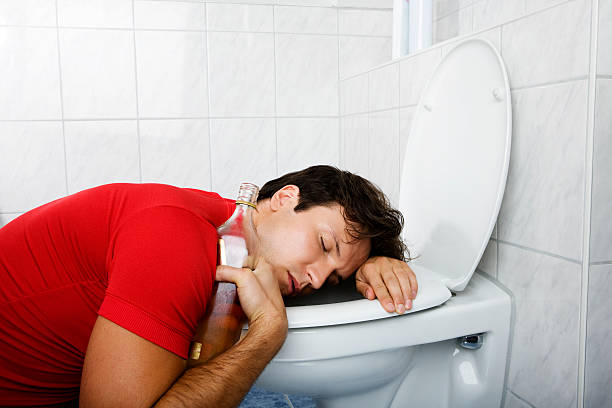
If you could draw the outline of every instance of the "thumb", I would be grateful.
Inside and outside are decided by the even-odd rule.
[[[356,283],[356,289],[365,297],[370,300],[374,300],[375,296],[374,291],[370,285],[364,282],[357,280]]]

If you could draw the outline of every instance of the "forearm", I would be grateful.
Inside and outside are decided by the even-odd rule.
[[[266,335],[260,331],[250,332],[237,344],[227,351],[204,364],[187,370],[162,397],[157,403],[155,407],[217,407],[221,408],[238,406],[241,401],[268,363],[279,350],[286,334],[281,332],[275,336]]]

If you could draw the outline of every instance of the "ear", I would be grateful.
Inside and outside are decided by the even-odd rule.
[[[299,201],[299,187],[292,185],[288,185],[276,191],[270,200],[270,209],[273,211],[277,211],[283,208],[287,207],[291,209],[295,208]]]

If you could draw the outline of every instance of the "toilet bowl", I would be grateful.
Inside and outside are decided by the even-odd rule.
[[[287,312],[289,331],[285,344],[261,375],[255,385],[271,391],[312,396],[319,407],[500,407],[503,392],[511,315],[511,298],[491,280],[480,274],[473,275],[491,235],[501,204],[509,163],[511,128],[511,104],[507,75],[500,56],[491,44],[483,40],[468,40],[458,45],[445,56],[429,80],[416,110],[407,144],[400,182],[400,209],[405,219],[403,238],[415,260],[410,263],[419,283],[419,291],[410,311],[402,315],[386,312],[378,302],[364,299],[347,284],[288,302]]]

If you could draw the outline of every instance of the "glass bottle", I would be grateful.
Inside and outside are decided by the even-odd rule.
[[[191,345],[187,363],[188,368],[202,364],[227,350],[239,340],[246,317],[239,303],[236,285],[228,282],[214,282],[212,296],[207,305],[204,317],[200,323]],[[248,256],[257,252],[257,241],[255,237],[251,214],[256,205],[259,187],[250,183],[241,183],[235,210],[229,219],[217,229],[218,237],[218,264],[241,268],[245,267],[252,268],[252,258]]]

